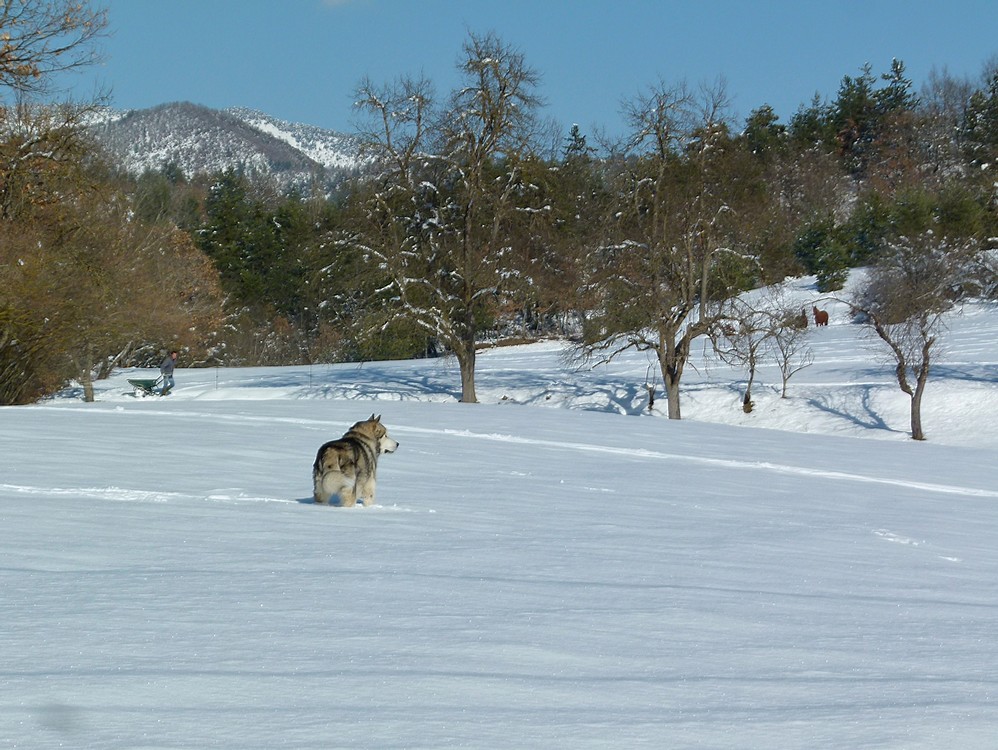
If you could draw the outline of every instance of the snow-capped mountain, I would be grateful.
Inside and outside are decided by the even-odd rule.
[[[118,164],[131,174],[160,170],[166,164],[176,164],[188,177],[231,169],[253,176],[269,177],[284,188],[334,185],[347,174],[362,168],[358,144],[351,136],[318,127],[279,120],[259,111],[242,108],[218,110],[187,102],[160,105],[153,108],[123,112],[108,110],[105,117],[92,125],[93,134]]]
[[[224,110],[223,113],[235,116],[251,127],[263,133],[269,134],[299,151],[328,170],[353,170],[362,165],[358,155],[359,145],[354,137],[315,126],[281,120],[260,111],[247,108],[236,107]]]

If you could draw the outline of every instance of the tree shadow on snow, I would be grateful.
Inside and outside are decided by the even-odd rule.
[[[898,433],[903,431],[890,427],[887,423],[875,410],[872,405],[872,394],[874,390],[883,387],[867,385],[860,388],[860,411],[848,410],[844,408],[835,406],[818,397],[807,399],[807,404],[818,410],[843,419],[863,428]]]
[[[327,399],[417,401],[426,399],[427,394],[436,394],[456,400],[460,399],[460,392],[424,377],[393,374],[383,379],[378,375],[366,381],[359,378],[337,378],[338,382],[326,382],[304,387],[300,395],[305,398]]]
[[[609,382],[590,381],[585,389],[580,389],[577,381],[554,380],[543,376],[533,376],[529,373],[522,373],[515,377],[489,378],[487,389],[480,389],[482,393],[496,393],[526,391],[532,395],[520,398],[501,396],[497,399],[525,405],[543,405],[547,403],[564,404],[575,410],[587,411],[636,416],[647,410],[648,393],[643,385],[621,381]],[[663,400],[665,394],[659,394]]]
[[[941,381],[954,380],[964,382],[973,382],[985,384],[998,384],[998,365],[991,363],[974,363],[962,365],[933,365],[929,381]]]

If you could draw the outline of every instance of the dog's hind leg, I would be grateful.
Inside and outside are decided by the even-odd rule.
[[[356,504],[357,498],[356,489],[354,485],[348,485],[350,486],[345,486],[338,492],[339,502],[339,506],[344,507],[352,507]]]
[[[373,477],[365,482],[362,486],[358,487],[358,496],[362,498],[363,504],[365,506],[370,506],[375,504],[375,498],[376,482]]]
[[[328,504],[330,500],[329,495],[324,491],[322,478],[317,472],[313,476],[313,494],[314,502],[318,504]]]

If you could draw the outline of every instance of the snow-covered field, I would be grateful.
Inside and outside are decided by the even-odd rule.
[[[0,409],[0,747],[7,748],[716,748],[994,748],[998,729],[998,308],[975,304],[953,320],[924,402],[925,444],[908,439],[908,405],[880,351],[832,304],[832,326],[809,332],[816,362],[793,378],[785,400],[771,367],[761,372],[752,415],[740,411],[740,374],[700,358],[686,376],[681,423],[644,411],[648,358],[636,354],[594,371],[573,372],[554,343],[484,351],[477,375],[480,405],[459,404],[456,364],[448,360],[264,369],[178,370],[176,391],[168,398],[136,398],[122,373],[98,384],[98,403],[83,404],[74,390],[38,406]],[[348,509],[314,506],[309,471],[318,445],[378,412],[402,447],[381,461],[378,506]]]

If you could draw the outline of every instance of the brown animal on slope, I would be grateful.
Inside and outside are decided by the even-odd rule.
[[[812,309],[816,327],[817,326],[827,326],[829,321],[829,316],[828,311],[820,310],[814,305]]]

